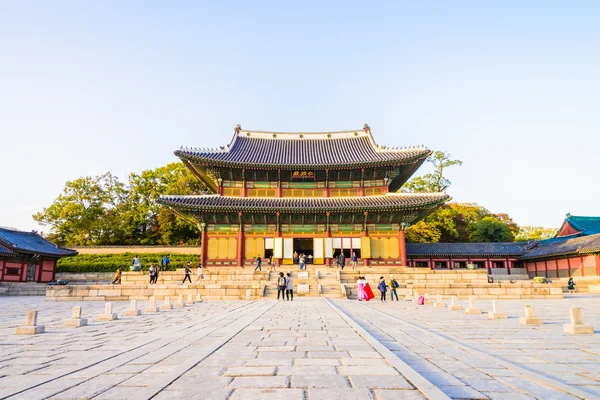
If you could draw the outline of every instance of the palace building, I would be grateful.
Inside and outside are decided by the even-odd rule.
[[[276,265],[293,263],[295,254],[305,253],[315,264],[331,265],[333,259],[343,252],[349,262],[353,252],[358,256],[360,265],[407,266],[407,256],[404,229],[423,218],[450,198],[446,193],[402,193],[398,191],[432,152],[425,147],[389,148],[375,143],[368,125],[356,130],[316,133],[289,133],[246,130],[238,125],[229,144],[216,149],[182,148],[175,153],[182,161],[209,190],[209,194],[194,196],[162,196],[158,203],[169,207],[184,218],[198,226],[201,231],[201,262],[203,266],[240,266],[252,264],[257,256],[274,259]]]

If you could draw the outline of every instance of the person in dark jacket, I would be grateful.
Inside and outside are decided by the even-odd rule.
[[[286,280],[286,279],[283,272],[280,272],[279,275],[277,282],[277,292],[278,290],[277,299],[279,300],[281,294],[281,299],[285,301]]]
[[[286,299],[289,301],[293,301],[293,279],[290,272],[287,273],[286,282]],[[290,298],[291,296],[291,300]]]
[[[183,280],[182,285],[187,280],[190,282],[188,283],[192,283],[191,278],[191,267],[190,262],[188,262],[185,267],[185,276]]]
[[[343,253],[341,253],[338,258],[338,263],[342,270],[344,269],[345,265],[345,257]]]
[[[379,285],[378,287],[381,293],[381,302],[386,302],[386,299],[387,285],[383,276],[380,277]]]

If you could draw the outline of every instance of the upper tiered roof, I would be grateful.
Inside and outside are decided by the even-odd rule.
[[[214,149],[182,148],[174,153],[182,159],[205,165],[257,168],[268,166],[284,169],[330,167],[356,168],[381,165],[409,165],[423,162],[432,152],[425,147],[389,148],[376,144],[367,125],[362,129],[332,132],[270,132],[250,130],[242,130],[239,124],[229,145]]]
[[[45,255],[55,257],[72,256],[77,255],[77,251],[59,247],[47,240],[36,232],[27,232],[4,228],[0,228],[0,252],[4,255],[16,255],[20,254],[35,255]]]

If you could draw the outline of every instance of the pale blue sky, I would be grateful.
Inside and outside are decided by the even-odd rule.
[[[566,211],[576,215],[599,215],[600,187],[596,181],[600,143],[600,7],[598,2],[502,1],[319,2],[83,1],[0,1],[0,129],[2,153],[0,224],[25,229],[39,229],[30,216],[52,202],[68,180],[109,171],[124,179],[129,172],[153,168],[176,160],[173,151],[181,146],[212,147],[227,144],[237,122],[247,130],[312,131],[355,129],[368,122],[377,142],[390,146],[425,145],[434,150],[445,150],[465,163],[448,174],[453,183],[449,191],[455,200],[481,203],[493,212],[508,212],[518,224],[558,227]]]

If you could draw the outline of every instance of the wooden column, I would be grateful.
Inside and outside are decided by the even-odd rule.
[[[581,270],[581,275],[582,277],[585,276],[584,263],[583,258],[584,257],[580,256]]]
[[[568,271],[568,276],[571,277],[571,270],[570,257],[567,257]]]
[[[201,224],[201,246],[200,263],[203,268],[207,265],[207,254],[208,238],[205,224]]]
[[[222,181],[224,181],[220,178],[217,179],[218,185],[217,190],[217,194],[222,196],[223,194],[223,188]]]
[[[330,213],[328,210],[326,213],[326,225],[325,238],[330,238],[331,236],[330,228],[329,223]],[[331,266],[331,258],[327,257],[325,257],[325,265],[327,266]],[[327,250],[324,242],[324,251],[326,255]]]
[[[488,270],[488,275],[489,275],[493,274],[491,273],[491,269],[492,263],[490,259],[489,258],[486,260],[487,272]]]
[[[279,168],[278,170],[278,180],[277,189],[276,193],[277,197],[281,198],[282,196],[281,179],[281,173],[280,175],[281,170]]]
[[[370,259],[368,258],[362,258],[362,253],[361,256],[363,263],[364,266],[370,266]],[[362,231],[361,236],[364,237],[368,237],[368,233],[366,229],[366,228]]]
[[[507,274],[510,275],[511,275],[511,264],[512,262],[507,258],[506,262]]]
[[[544,260],[544,267],[545,277],[548,278],[548,269],[547,262],[548,261]]]
[[[402,266],[406,266],[406,248],[405,235],[404,228],[402,225],[398,233],[399,247],[399,254]]]
[[[246,176],[245,178],[245,170],[243,167],[242,172],[242,187],[241,196],[243,197],[247,197]]]
[[[328,175],[329,169],[325,169],[326,177],[325,182],[325,186],[323,194],[324,197],[330,197],[329,182],[329,177]]]
[[[359,190],[358,192],[359,196],[363,197],[365,196],[364,185],[364,168],[361,168],[361,178]]]
[[[238,266],[244,267],[244,237],[242,217],[242,213],[240,212],[238,213],[239,219],[239,228],[237,238],[237,260]]]

